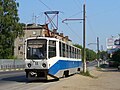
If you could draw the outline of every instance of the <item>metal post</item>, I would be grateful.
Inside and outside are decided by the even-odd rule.
[[[85,9],[85,3],[83,6],[83,72],[86,73],[86,57],[85,46],[86,41],[85,38],[86,40],[85,36],[86,38],[85,31],[85,12],[86,14]]]
[[[100,55],[98,54],[100,53],[99,50],[99,37],[97,37],[97,56],[98,68],[100,66],[99,59]]]

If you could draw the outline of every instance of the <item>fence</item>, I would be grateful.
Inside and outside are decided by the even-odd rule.
[[[25,64],[24,60],[10,59],[0,59],[0,69],[14,69],[19,68],[17,69],[21,68],[25,68]]]

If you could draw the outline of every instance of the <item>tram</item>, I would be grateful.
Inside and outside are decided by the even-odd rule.
[[[55,38],[47,37],[30,37],[25,40],[25,60],[26,68],[25,66],[26,77],[29,79],[33,79],[31,80],[38,79],[48,79],[50,77],[55,78],[66,77],[72,74],[74,74],[80,72],[82,66],[81,53],[81,49],[78,48],[72,45],[71,43],[65,42],[61,40]]]

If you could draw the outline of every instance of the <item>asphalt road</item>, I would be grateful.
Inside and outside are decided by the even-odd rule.
[[[23,71],[9,71],[5,72],[0,72],[0,90],[40,90],[38,89],[43,90],[44,90],[48,88],[50,86],[55,84],[53,83],[55,83],[59,82],[55,80],[43,81],[28,81],[26,77],[25,76],[25,72]]]
[[[44,90],[53,85],[53,87],[55,83],[56,85],[59,81],[60,82],[64,81],[64,78],[63,78],[58,81],[54,80],[44,81],[35,81],[29,82],[25,76],[25,71],[24,70],[22,71],[12,71],[0,72],[0,90],[40,90],[38,89],[43,90]],[[95,65],[97,63],[95,62],[90,62],[88,65],[88,67],[91,67]]]
[[[92,67],[97,65],[97,61],[94,60],[94,61],[89,62],[87,65],[88,67]]]

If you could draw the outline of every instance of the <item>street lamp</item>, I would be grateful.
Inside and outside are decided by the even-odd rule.
[[[97,60],[98,66],[97,64],[98,68],[100,64],[99,63],[100,56],[99,43],[99,37],[97,37],[97,43],[89,43],[88,45],[94,44],[97,45]]]

